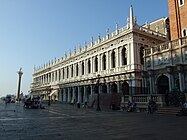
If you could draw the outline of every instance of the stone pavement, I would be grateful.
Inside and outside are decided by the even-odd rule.
[[[93,109],[87,109],[81,108],[79,109],[75,106],[64,104],[57,103],[52,105],[49,108],[46,103],[46,109],[25,109],[22,104],[6,104],[0,103],[0,140],[187,140],[187,117],[181,116],[169,116],[156,114],[138,113],[130,113],[118,111],[113,111],[107,110],[98,112]]]

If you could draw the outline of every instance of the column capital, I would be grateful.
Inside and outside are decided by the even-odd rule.
[[[173,70],[174,66],[167,66],[166,68],[168,73],[171,74],[173,73]]]
[[[184,71],[184,65],[182,64],[178,64],[177,67],[177,69],[179,73],[183,73]]]

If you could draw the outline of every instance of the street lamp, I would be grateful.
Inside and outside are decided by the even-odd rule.
[[[95,110],[100,111],[101,111],[100,104],[99,96],[100,88],[99,89],[100,85],[99,81],[100,79],[100,75],[98,73],[97,78],[97,82],[98,90],[97,95],[98,93],[97,100],[97,109]]]
[[[20,93],[21,79],[22,74],[23,76],[22,68],[19,68],[21,69],[17,72],[19,76],[18,85],[17,99],[18,103],[20,100]]]

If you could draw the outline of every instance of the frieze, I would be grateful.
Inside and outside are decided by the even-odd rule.
[[[159,56],[155,62],[155,65],[162,65],[169,64],[169,60],[168,56]]]

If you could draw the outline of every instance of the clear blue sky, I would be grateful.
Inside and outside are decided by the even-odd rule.
[[[16,73],[21,66],[23,69],[23,73],[21,89],[26,95],[30,89],[30,84],[32,81],[32,76],[34,65],[40,66],[55,58],[61,58],[65,52],[69,52],[70,50],[74,50],[75,46],[83,45],[85,41],[89,43],[92,36],[97,39],[99,32],[103,37],[105,34],[106,28],[110,28],[110,32],[114,31],[116,22],[121,27],[126,25],[126,18],[129,17],[129,9],[130,5],[133,5],[134,11],[134,15],[137,16],[138,24],[143,25],[146,21],[150,22],[162,17],[168,16],[168,7],[167,0],[0,0],[0,96],[8,94],[14,94],[17,92],[18,74]]]

